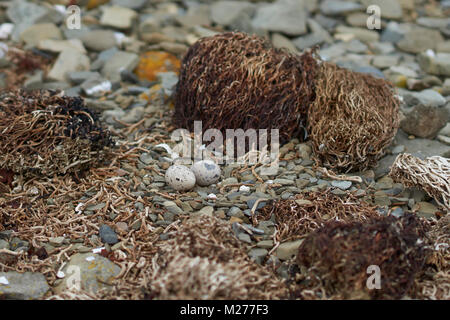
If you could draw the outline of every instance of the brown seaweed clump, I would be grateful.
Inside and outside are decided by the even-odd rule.
[[[372,219],[364,223],[356,221],[347,223],[334,221],[327,223],[321,228],[307,237],[299,247],[297,258],[297,263],[301,270],[303,279],[298,285],[296,294],[301,298],[316,299],[399,299],[405,296],[415,294],[415,280],[424,267],[430,252],[426,236],[427,226],[413,214],[407,214],[399,219],[391,216],[380,219]],[[376,271],[379,267],[380,282],[378,288],[375,279],[369,279]]]
[[[40,70],[46,73],[53,59],[44,55],[14,47],[9,47],[5,57],[6,66],[0,68],[1,73],[5,74],[5,81],[6,85],[5,89],[12,90],[23,86],[28,74]]]
[[[322,227],[327,221],[335,221],[346,222],[355,221],[364,222],[376,218],[381,218],[375,207],[367,203],[362,201],[350,193],[344,196],[339,196],[334,194],[330,190],[309,192],[297,195],[295,199],[281,200],[277,200],[259,210],[255,217],[256,220],[267,220],[274,216],[277,227],[276,241],[286,241],[304,238],[311,232],[315,231]]]
[[[82,99],[78,97],[66,97],[51,91],[35,91],[13,90],[0,93],[0,155],[0,168],[9,170],[26,175],[31,175],[36,173],[45,175],[62,174],[84,169],[93,163],[103,159],[106,149],[114,144],[108,131],[102,128],[97,117],[93,112],[86,108]]]
[[[398,155],[392,166],[389,174],[393,179],[395,181],[403,184],[408,187],[418,187],[426,191],[430,197],[434,198],[436,202],[450,212],[450,161],[446,158],[438,156],[429,157],[423,160],[406,153]]]
[[[234,237],[230,225],[216,218],[203,215],[196,218],[192,218],[186,221],[176,230],[171,238],[160,246],[159,253],[155,255],[152,263],[154,267],[150,291],[152,296],[161,299],[198,299],[202,300],[217,299],[280,299],[287,298],[287,289],[283,282],[275,277],[273,272],[251,261],[239,240]]]
[[[280,142],[284,143],[293,138],[299,138],[302,142],[310,135],[316,162],[320,165],[344,171],[362,170],[375,165],[393,139],[399,126],[399,100],[395,97],[393,88],[386,80],[340,68],[333,64],[320,61],[310,51],[297,56],[274,48],[266,40],[237,32],[221,34],[201,39],[191,47],[183,60],[180,76],[175,95],[175,110],[173,118],[175,125],[193,131],[194,121],[201,120],[203,132],[211,127],[223,131],[227,129],[279,129]]]
[[[379,79],[367,74],[359,73],[344,69],[330,63],[322,62],[315,84],[315,90],[316,98],[309,109],[308,118],[308,128],[316,162],[321,165],[330,168],[335,168],[340,171],[349,171],[362,170],[375,166],[379,158],[383,156],[387,147],[392,141],[399,127],[399,100],[393,95],[393,87],[383,79]]]
[[[279,129],[281,143],[289,141],[295,135],[303,139],[305,135],[307,109],[314,98],[314,82],[317,63],[309,52],[299,56],[290,54],[284,51],[273,48],[269,42],[256,36],[250,36],[238,32],[220,34],[212,37],[202,38],[191,47],[182,62],[181,71],[175,94],[175,103],[174,124],[179,127],[186,128],[193,131],[194,121],[202,121],[203,129],[215,128],[225,133],[225,129]]]
[[[428,268],[424,272],[422,277],[416,281],[418,289],[418,298],[436,300],[450,300],[450,215],[446,215],[436,222],[435,222],[430,231],[429,235],[432,241],[432,253],[429,257],[427,264]]]

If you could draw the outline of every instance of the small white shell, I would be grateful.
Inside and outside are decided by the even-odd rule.
[[[193,172],[187,167],[183,165],[173,165],[166,170],[165,179],[167,183],[174,189],[178,191],[186,191],[193,188],[196,182],[196,178]]]
[[[220,167],[214,161],[210,160],[202,160],[197,162],[192,165],[191,169],[194,174],[196,178],[197,184],[200,186],[208,186],[216,182],[220,179],[221,171]]]

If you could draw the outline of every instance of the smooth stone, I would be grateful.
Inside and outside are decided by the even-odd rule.
[[[281,243],[278,247],[275,252],[276,256],[281,260],[287,260],[291,258],[297,254],[298,249],[303,241],[304,241],[304,239],[300,239],[298,240]]]
[[[295,53],[295,52],[299,52],[298,51],[296,47],[292,41],[287,37],[279,33],[273,33],[271,39],[272,43],[275,48],[283,48]]]
[[[170,212],[176,215],[178,215],[183,214],[183,210],[179,207],[178,206],[175,202],[171,201],[165,201],[163,204],[164,208],[168,210]]]
[[[401,1],[395,0],[360,0],[365,9],[372,5],[378,6],[380,9],[381,15],[383,19],[401,19],[403,15],[403,9],[402,11]]]
[[[246,233],[240,232],[237,237],[238,237],[239,240],[243,242],[251,244],[252,242],[250,237],[251,236]]]
[[[71,82],[76,85],[78,85],[84,82],[89,79],[98,78],[100,78],[100,74],[98,72],[86,71],[73,71],[75,72],[71,72],[67,73],[67,79]]]
[[[102,69],[102,74],[112,82],[117,82],[121,80],[121,74],[122,70],[133,71],[139,62],[139,57],[137,54],[123,51],[117,51],[110,59],[106,61]]]
[[[252,27],[255,29],[265,30],[273,32],[279,32],[287,35],[294,36],[305,34],[307,31],[306,25],[307,13],[304,5],[304,1],[280,0],[270,4],[259,6],[252,21]]]
[[[50,288],[44,276],[40,273],[34,273],[30,272],[20,273],[13,271],[7,272],[0,272],[0,279],[6,280],[9,283],[4,285],[3,280],[0,284],[0,298],[8,300],[30,300],[39,299],[43,297],[47,292]]]
[[[217,1],[212,4],[210,8],[210,16],[212,21],[217,24],[224,26],[228,26],[236,22],[237,19],[241,18],[243,13],[250,16],[254,14],[256,8],[254,4],[246,1]]]
[[[107,26],[113,27],[119,29],[127,29],[131,28],[133,21],[138,17],[136,11],[127,8],[116,6],[112,6],[110,7],[105,7],[102,15],[100,20],[100,24]]]
[[[113,5],[125,8],[136,10],[142,9],[148,2],[148,0],[112,0],[111,2]]]
[[[333,180],[331,183],[332,186],[338,188],[342,190],[346,190],[350,188],[352,186],[352,182],[350,181],[341,181]]]
[[[45,39],[40,41],[39,42],[37,48],[41,50],[60,53],[59,52],[66,50],[76,50],[84,54],[87,52],[82,43],[81,40],[77,39],[61,40]]]
[[[80,40],[81,40],[85,47],[89,49],[89,50],[98,51],[98,52],[107,50],[117,46],[117,40],[115,35],[113,31],[109,30],[94,30],[88,32],[81,36]]]
[[[62,40],[62,33],[56,25],[52,23],[43,23],[41,24],[35,24],[29,27],[22,32],[20,36],[22,41],[24,41],[27,45],[35,47],[39,44],[41,40],[45,40],[49,39],[56,40]]]
[[[426,106],[435,107],[439,107],[445,104],[446,100],[441,94],[434,90],[430,89],[426,89],[418,92],[414,92],[403,90],[399,91],[403,98],[406,103],[411,106],[419,104]]]
[[[11,38],[14,41],[18,41],[22,32],[29,27],[37,23],[52,22],[49,16],[51,11],[49,8],[42,6],[29,2],[21,0],[14,0],[8,7],[6,14],[9,19],[15,26]]]
[[[53,289],[58,293],[64,292],[68,289],[82,290],[95,293],[100,289],[113,290],[112,282],[114,278],[119,275],[121,268],[106,258],[100,255],[91,253],[78,253],[71,256],[69,261],[61,271],[67,276]]]
[[[405,118],[401,121],[400,125],[401,129],[407,133],[418,137],[431,139],[435,138],[439,131],[446,125],[448,120],[450,119],[450,115],[447,109],[428,105],[424,105],[420,104],[415,106],[409,113],[405,114]]]
[[[418,61],[421,68],[426,72],[430,74],[446,76],[450,76],[450,53],[439,53],[435,54],[431,52],[427,51],[422,53],[418,55]]]
[[[321,12],[326,15],[335,16],[344,15],[352,12],[359,11],[363,8],[361,4],[353,2],[338,0],[326,0],[321,3],[320,8]]]
[[[408,32],[404,36],[397,44],[397,47],[401,50],[410,53],[417,54],[422,52],[428,49],[436,50],[436,45],[444,40],[441,34],[438,30],[429,29],[421,27],[415,26]]]
[[[119,242],[117,235],[113,229],[107,225],[105,224],[101,224],[99,230],[99,235],[103,243],[106,243],[111,245],[116,243]]]
[[[68,73],[76,71],[84,71],[89,70],[90,64],[90,60],[86,55],[74,50],[66,50],[61,52],[58,57],[52,68],[47,76],[48,79],[53,80],[61,81],[65,81]]]
[[[354,36],[354,38],[355,38],[365,43],[370,43],[374,42],[379,41],[379,35],[377,32],[369,30],[366,28],[359,28],[343,26],[338,26],[336,29],[336,33],[346,34],[350,34]]]
[[[267,255],[268,254],[268,250],[267,249],[259,248],[252,248],[248,253],[249,256],[251,260],[255,261],[256,263],[261,265],[263,263],[264,259]]]

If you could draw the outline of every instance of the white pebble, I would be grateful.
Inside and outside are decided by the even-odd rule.
[[[243,185],[241,187],[240,185],[239,191],[242,192],[248,192],[250,191],[250,187]]]
[[[56,275],[57,277],[61,279],[65,277],[65,273],[62,271],[58,271]]]
[[[211,200],[217,200],[217,196],[215,194],[211,193],[208,195],[208,199]]]
[[[9,284],[9,282],[7,278],[3,276],[1,277],[0,278],[0,284],[7,285]]]
[[[168,168],[165,175],[165,179],[168,184],[174,189],[178,191],[186,191],[193,188],[196,182],[196,178],[193,172],[187,167],[183,165],[173,165]]]
[[[197,184],[200,186],[208,186],[215,183],[220,179],[221,171],[220,167],[214,161],[210,160],[202,160],[197,162],[192,165],[191,169],[194,174],[196,178]]]

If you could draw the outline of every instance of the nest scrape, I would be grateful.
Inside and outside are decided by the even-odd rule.
[[[450,212],[450,163],[448,159],[438,156],[429,157],[423,160],[406,153],[398,155],[392,166],[389,174],[395,182],[403,183],[407,187],[418,187],[426,191],[430,197],[434,198],[436,202]]]
[[[158,254],[152,259],[154,268],[151,284],[152,295],[161,299],[281,299],[287,297],[287,289],[281,280],[277,279],[271,271],[252,262],[242,246],[241,242],[234,237],[230,225],[214,217],[203,216],[185,221],[174,234],[172,238],[161,245]]]
[[[374,166],[380,158],[384,155],[386,147],[391,143],[399,127],[399,100],[394,96],[392,86],[384,80],[375,78],[370,75],[359,73],[344,69],[330,63],[322,62],[315,85],[315,94],[316,98],[309,109],[308,118],[308,128],[316,162],[320,165],[331,168],[335,168],[340,171],[348,171],[363,170]]]
[[[309,233],[318,229],[324,225],[327,221],[341,221],[345,222],[354,221],[358,221],[362,222],[367,221],[371,218],[376,218],[380,216],[375,207],[371,205],[361,201],[355,196],[349,193],[343,197],[335,195],[328,190],[316,192],[307,192],[303,194],[298,194],[294,200],[283,200],[273,201],[271,205],[267,205],[258,211],[261,212],[256,215],[256,220],[268,220],[274,214],[277,227],[276,241],[283,241],[293,240],[306,237]]]
[[[100,125],[97,115],[85,107],[83,100],[78,97],[68,97],[49,91],[35,91],[13,90],[0,93],[0,150],[0,167],[9,170],[26,175],[38,174],[49,175],[71,172],[84,169],[93,163],[102,160],[106,149],[114,145],[110,133]]]
[[[335,221],[327,223],[320,229],[308,236],[300,246],[297,257],[297,262],[300,268],[304,268],[303,278],[297,289],[297,295],[302,298],[317,299],[399,299],[408,294],[413,294],[417,288],[413,286],[417,277],[423,269],[430,251],[427,245],[426,226],[414,214],[407,214],[399,219],[389,216],[382,219],[372,219],[364,223],[356,221],[348,223]],[[369,266],[378,266],[380,271],[380,289],[370,288],[367,284],[372,273],[367,271]]]
[[[202,121],[203,131],[213,127],[225,133],[225,129],[279,129],[281,143],[289,141],[295,135],[303,139],[306,135],[306,117],[308,107],[314,99],[314,82],[317,64],[311,53],[306,53],[300,56],[290,54],[284,51],[273,48],[269,42],[256,36],[249,36],[244,33],[237,32],[221,34],[211,37],[201,39],[191,47],[182,62],[182,67],[175,95],[175,111],[173,119],[175,125],[193,131],[194,121]]]

